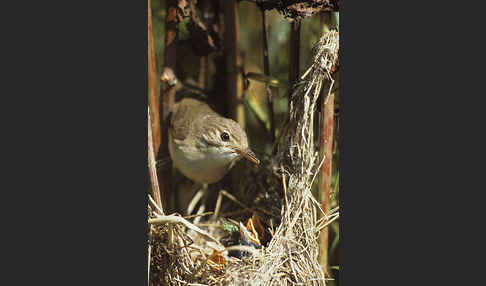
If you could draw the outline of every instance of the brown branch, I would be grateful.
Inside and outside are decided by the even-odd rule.
[[[151,130],[153,137],[154,152],[157,154],[160,145],[161,137],[159,107],[159,103],[157,95],[157,78],[155,58],[152,24],[151,2],[152,1],[148,0],[148,101],[150,109],[151,117],[152,121],[150,123]]]
[[[321,161],[323,157],[325,159],[320,172],[319,195],[319,200],[321,204],[321,207],[325,214],[325,216],[329,216],[330,204],[330,198],[331,180],[333,140],[334,120],[334,95],[332,92],[321,104],[319,128],[319,142],[320,150],[319,150]],[[321,229],[319,236],[319,262],[324,272],[327,273],[328,257],[328,239],[329,235],[328,228]]]
[[[262,17],[262,21],[263,43],[263,51],[264,73],[266,76],[270,76],[269,55],[268,42],[267,38],[266,17],[265,10],[261,8]],[[272,94],[275,90],[275,88],[272,88],[266,83],[265,88],[267,96],[267,103],[269,115],[270,127],[270,131],[272,143],[275,139],[275,126],[274,117],[273,98]]]
[[[238,4],[236,0],[223,0],[224,10],[224,49],[225,59],[226,81],[226,91],[228,103],[230,110],[230,116],[238,122],[243,129],[245,128],[245,122],[243,98],[243,82],[241,70],[242,62],[240,53],[239,40]]]

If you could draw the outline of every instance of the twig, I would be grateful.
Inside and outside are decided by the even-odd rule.
[[[320,152],[320,158],[325,161],[320,171],[319,200],[326,216],[328,216],[330,208],[331,173],[332,167],[332,153],[334,116],[334,94],[330,94],[322,100],[320,115],[320,132],[319,136]],[[328,256],[328,240],[329,234],[328,229],[323,229],[319,235],[320,248],[319,253],[319,261],[324,272],[327,272]]]
[[[163,208],[162,203],[157,174],[156,167],[153,142],[152,133],[152,129],[150,125],[151,120],[150,115],[150,109],[148,109],[148,161],[150,177],[153,195],[158,206],[157,210],[163,215]]]
[[[164,224],[166,223],[171,224],[175,224],[179,223],[196,232],[210,240],[214,242],[219,246],[223,245],[216,239],[210,235],[210,234],[191,223],[182,217],[177,216],[173,215],[161,215],[163,216],[158,216],[155,218],[147,220],[149,224]]]
[[[202,188],[198,190],[198,191],[191,200],[187,208],[187,215],[190,215],[194,209],[194,208],[199,201],[204,195],[206,191],[204,188]]]
[[[202,216],[201,217],[202,212],[203,214],[206,208],[205,203],[204,201],[199,207],[197,212],[196,215],[196,216],[193,222],[194,224],[198,224]]]
[[[150,109],[152,116],[152,121],[149,120],[150,124],[150,128],[152,129],[154,149],[154,154],[157,155],[159,148],[161,140],[161,136],[159,108],[159,102],[157,96],[157,78],[153,36],[152,23],[151,1],[148,0],[148,101]]]
[[[185,216],[183,217],[186,219],[197,217],[201,216],[205,216],[214,214],[214,212],[213,211],[209,211],[207,212],[203,212],[205,213],[191,215]]]
[[[285,177],[285,172],[282,162],[280,166],[281,167],[282,175],[282,182],[284,190],[284,196],[286,207],[286,215],[288,221],[289,219],[289,212],[290,212],[287,195],[287,189]]]
[[[231,194],[224,190],[222,190],[219,192],[223,195],[224,195],[242,207],[246,209],[250,209],[249,207],[242,203],[235,197]]]
[[[150,269],[151,253],[151,245],[149,245],[148,248],[148,263],[147,267],[148,281],[148,285],[150,285]]]
[[[150,194],[147,196],[149,197],[149,201],[159,212],[159,214],[163,214],[164,213],[163,211],[157,204]]]
[[[319,231],[322,231],[323,229],[334,221],[338,219],[339,217],[339,213],[336,214],[338,215],[333,216],[331,219],[321,226],[319,226]]]
[[[245,127],[245,118],[243,100],[243,81],[241,73],[242,63],[240,52],[239,39],[238,4],[236,0],[223,0],[224,14],[224,48],[225,60],[226,82],[226,93],[231,117],[237,121],[244,130]]]
[[[213,220],[217,218],[219,214],[221,206],[222,199],[222,195],[220,191],[218,194],[218,195],[215,208],[214,214],[212,218]]]
[[[169,247],[173,248],[174,246],[175,241],[173,240],[175,239],[174,236],[174,226],[173,224],[169,224],[168,229],[168,241]]]
[[[151,245],[149,242],[148,247],[148,263],[147,267],[148,281],[148,286],[150,286],[150,274],[151,258]],[[152,228],[150,225],[149,230],[149,237],[153,236],[152,235]],[[150,195],[149,196],[150,198]]]
[[[270,219],[270,227],[268,229],[271,234],[272,238],[273,237],[275,233],[273,223],[273,219]]]
[[[331,214],[337,212],[335,211],[339,210],[339,206],[336,207],[331,210],[330,211]]]
[[[265,11],[262,7],[261,11],[262,17],[262,22],[263,44],[263,53],[264,73],[266,76],[270,76],[269,55],[268,43],[267,36],[267,31],[266,16]],[[274,142],[275,138],[275,128],[273,102],[273,98],[272,93],[274,92],[274,88],[270,88],[270,86],[266,83],[265,88],[267,96],[267,101],[268,109],[270,124],[270,131],[272,142]]]

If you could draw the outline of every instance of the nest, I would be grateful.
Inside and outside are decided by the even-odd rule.
[[[326,285],[323,271],[317,260],[318,252],[317,238],[320,230],[329,222],[329,217],[325,217],[319,204],[312,195],[312,187],[323,161],[319,159],[315,144],[314,129],[316,106],[322,90],[331,90],[333,82],[330,72],[338,57],[339,37],[337,31],[331,31],[320,39],[313,49],[312,63],[302,76],[300,82],[294,86],[290,99],[290,119],[280,138],[276,154],[266,161],[257,173],[249,168],[253,173],[241,187],[248,193],[256,194],[251,205],[244,202],[224,191],[219,193],[215,211],[205,223],[200,223],[204,216],[199,216],[192,222],[178,215],[163,215],[155,214],[156,206],[151,199],[148,209],[149,217],[149,285]],[[243,219],[253,212],[252,221],[248,220],[247,226],[257,230],[265,225],[260,238],[261,247],[253,247],[251,243],[247,244],[229,246],[222,243],[225,233],[221,227],[220,210],[223,196],[226,201],[239,206],[241,213],[231,216],[240,223],[240,231],[245,228]],[[244,255],[239,258],[228,255],[232,250]]]

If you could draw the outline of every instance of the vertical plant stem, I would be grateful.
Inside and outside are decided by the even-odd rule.
[[[266,14],[264,9],[260,9],[262,14],[263,49],[264,75],[270,76],[269,53],[268,45],[267,32]],[[275,129],[273,99],[272,93],[277,89],[273,87],[272,88],[266,83],[265,88],[267,95],[267,100],[269,117],[270,129],[272,143],[275,139]]]
[[[327,217],[329,215],[330,205],[330,198],[332,161],[334,118],[334,93],[332,93],[326,97],[324,101],[321,105],[319,125],[319,145],[320,147],[319,152],[321,160],[325,158],[320,172],[319,193],[319,199],[322,209]],[[327,273],[328,259],[328,238],[329,236],[328,227],[324,227],[319,234],[319,255],[318,260],[325,274]]]
[[[151,245],[148,245],[148,257],[147,272],[148,278],[147,276],[148,280],[147,280],[148,282],[148,286],[150,286],[150,269],[151,253]]]
[[[239,31],[238,8],[238,3],[234,0],[223,0],[224,10],[224,48],[225,58],[226,80],[226,89],[228,104],[230,108],[230,114],[241,126],[244,130],[245,126],[244,106],[243,97],[243,80],[241,70],[241,59],[239,43]]]
[[[164,72],[169,69],[176,75],[176,66],[177,36],[179,20],[177,10],[178,0],[166,0],[166,7],[165,32],[164,63]],[[162,108],[162,116],[161,120],[162,126],[162,134],[159,158],[169,158],[168,143],[168,123],[169,115],[175,100],[175,86],[162,86],[160,93],[160,97]],[[160,169],[160,178],[162,182],[161,186],[165,199],[166,211],[170,211],[175,209],[175,197],[173,193],[169,191],[172,185],[171,178],[171,166],[169,164]]]
[[[155,154],[157,154],[160,145],[161,137],[159,107],[159,103],[157,93],[157,77],[155,57],[153,33],[152,24],[151,1],[148,0],[148,101],[151,115],[151,119],[150,126],[152,134],[154,149]]]
[[[289,66],[289,81],[291,85],[295,84],[298,79],[299,75],[299,69],[300,63],[299,59],[300,43],[300,30],[301,24],[300,20],[295,20],[290,23],[290,40],[289,45],[290,43],[289,61],[290,65]]]
[[[223,0],[224,21],[224,33],[223,38],[225,81],[225,92],[227,107],[229,110],[229,116],[238,122],[242,129],[244,130],[246,125],[243,95],[242,59],[240,54],[239,39],[238,1],[234,0]],[[236,188],[240,179],[238,168],[242,168],[241,164],[235,167],[234,169],[228,177],[227,182],[231,188]]]
[[[162,211],[163,208],[158,180],[156,168],[154,148],[153,138],[152,133],[151,123],[150,109],[148,109],[148,161],[149,171],[152,189],[152,193],[155,201]],[[161,213],[157,208],[155,211],[164,216],[163,212]]]

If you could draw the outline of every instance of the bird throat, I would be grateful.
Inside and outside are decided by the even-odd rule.
[[[193,150],[194,146],[180,144],[176,145],[172,141],[169,145],[169,150],[174,161],[177,161],[177,167],[182,174],[198,183],[207,184],[214,183],[222,179],[233,166],[236,161],[242,157],[233,152],[222,152],[215,147],[213,148],[206,148],[203,152],[200,148],[198,153]]]

